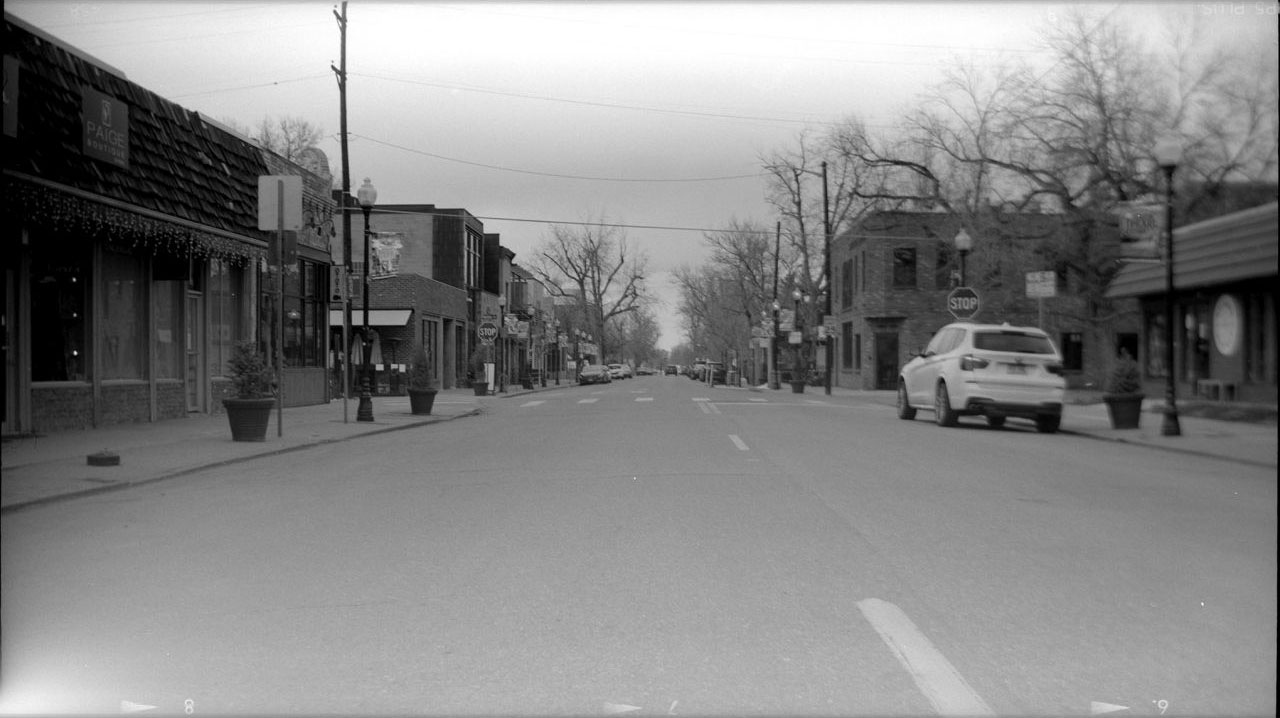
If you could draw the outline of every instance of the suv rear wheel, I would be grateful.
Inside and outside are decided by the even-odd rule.
[[[1036,418],[1035,423],[1038,432],[1051,434],[1057,432],[1060,426],[1061,418],[1059,415],[1043,415]]]
[[[939,426],[948,427],[955,426],[958,420],[958,414],[952,410],[949,399],[949,394],[945,382],[938,382],[935,398],[935,421]]]

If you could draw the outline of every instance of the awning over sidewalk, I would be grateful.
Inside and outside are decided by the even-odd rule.
[[[369,326],[405,326],[412,315],[412,309],[375,309],[369,311]],[[343,327],[343,311],[330,309],[329,324],[332,327]],[[351,327],[360,327],[364,325],[364,310],[352,309]]]

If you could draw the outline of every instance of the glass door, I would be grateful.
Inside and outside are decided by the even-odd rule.
[[[202,294],[188,291],[184,321],[185,333],[186,375],[185,380],[186,386],[187,408],[188,412],[199,412],[203,410],[205,389],[203,351],[204,323]]]

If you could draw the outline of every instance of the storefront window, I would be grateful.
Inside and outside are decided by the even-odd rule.
[[[104,379],[145,379],[148,353],[144,324],[146,317],[143,273],[141,263],[137,257],[105,250],[102,255],[102,284],[100,296],[101,338],[99,361]]]
[[[1148,378],[1165,377],[1165,348],[1166,344],[1165,317],[1162,309],[1148,312],[1145,323],[1147,333],[1146,374]]]
[[[208,366],[210,376],[225,376],[234,345],[241,337],[241,326],[244,272],[242,268],[223,260],[215,259],[209,261],[208,290],[209,337]]]
[[[182,344],[181,321],[181,293],[184,285],[184,281],[155,281],[153,285],[153,311],[156,328],[156,379],[181,379]]]
[[[327,318],[327,273],[323,265],[307,260],[301,260],[286,273],[284,289],[284,345],[285,365],[296,367],[314,367],[323,366],[323,341]]]
[[[56,244],[46,236],[33,241],[31,259],[32,302],[31,308],[32,326],[31,368],[33,381],[88,381],[87,332],[87,288],[90,265],[87,250],[64,244]]]

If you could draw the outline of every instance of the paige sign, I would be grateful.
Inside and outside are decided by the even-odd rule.
[[[86,87],[82,89],[83,152],[87,156],[111,163],[125,169],[129,168],[129,108],[127,104],[113,97]]]

